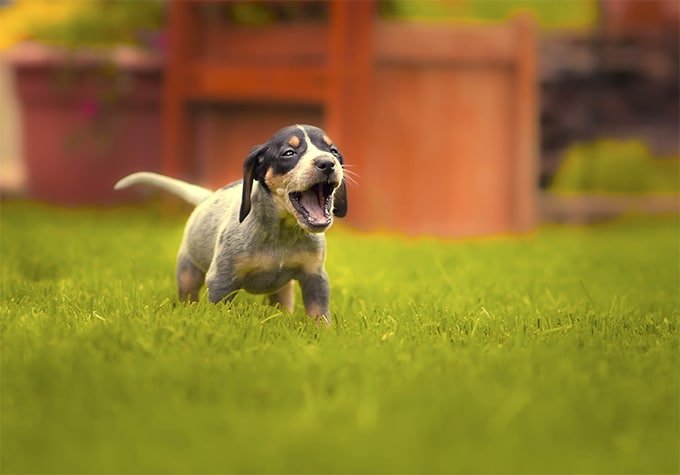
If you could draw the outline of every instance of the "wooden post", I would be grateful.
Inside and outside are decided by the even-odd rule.
[[[332,0],[329,6],[330,31],[329,40],[328,98],[325,107],[325,126],[331,136],[341,147],[351,172],[361,176],[362,165],[366,155],[368,135],[370,131],[374,62],[374,45],[375,1],[358,1]],[[350,185],[350,194],[357,198],[361,190]]]
[[[514,157],[515,195],[513,223],[517,231],[525,231],[531,229],[536,221],[536,206],[538,163],[538,112],[537,61],[535,24],[528,15],[520,15],[515,20],[515,32],[517,41],[516,54],[516,111],[517,131],[515,135],[516,145]]]
[[[168,41],[168,56],[166,60],[163,107],[162,150],[163,157],[162,164],[162,172],[170,176],[183,177],[190,173],[187,160],[188,154],[188,142],[191,125],[187,119],[184,102],[185,96],[185,75],[183,69],[194,48],[195,32],[195,11],[190,2],[183,0],[174,0],[168,4],[169,14],[167,33]]]

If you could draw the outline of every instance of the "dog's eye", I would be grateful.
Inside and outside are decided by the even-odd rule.
[[[336,157],[340,157],[340,153],[338,149],[334,146],[331,146],[330,149],[331,154],[332,154]]]
[[[286,149],[281,155],[284,157],[291,157],[295,155],[295,150],[291,149]]]

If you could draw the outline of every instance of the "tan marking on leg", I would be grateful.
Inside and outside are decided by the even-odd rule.
[[[282,288],[278,292],[269,295],[269,300],[271,305],[277,306],[282,309],[288,312],[288,313],[292,313],[294,308],[294,292],[293,281],[290,281]]]
[[[176,281],[178,288],[178,292],[180,300],[189,302],[198,301],[200,290],[204,283],[205,279],[205,273],[196,266],[191,261],[181,249],[178,255],[176,265]]]
[[[329,319],[323,312],[322,308],[315,304],[306,304],[305,306],[306,314],[310,317],[314,319],[318,323],[327,323],[325,324],[331,323]]]
[[[179,296],[181,301],[198,302],[200,289],[203,283],[203,276],[194,269],[187,269],[180,272],[178,276],[179,284]]]

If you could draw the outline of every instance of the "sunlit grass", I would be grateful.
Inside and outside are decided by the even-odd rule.
[[[678,472],[678,373],[679,259],[677,218],[634,218],[589,228],[547,228],[526,236],[460,241],[358,235],[338,227],[329,233],[328,270],[332,283],[335,326],[325,329],[307,321],[299,304],[293,316],[262,305],[263,298],[239,294],[233,306],[200,304],[189,306],[176,302],[173,271],[184,218],[147,209],[68,211],[27,204],[2,204],[0,266],[1,272],[0,323],[2,331],[2,472],[402,472]]]

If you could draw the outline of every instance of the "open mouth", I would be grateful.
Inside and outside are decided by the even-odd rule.
[[[289,194],[290,200],[302,221],[304,221],[311,229],[322,229],[327,227],[331,224],[332,192],[337,185],[333,183],[319,183],[312,186],[305,191],[293,192]]]

